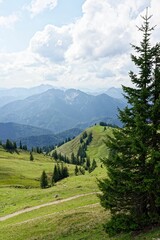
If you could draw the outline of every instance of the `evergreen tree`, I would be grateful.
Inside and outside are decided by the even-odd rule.
[[[54,150],[52,154],[52,157],[56,160],[58,160],[58,155],[56,150]]]
[[[59,178],[58,181],[62,179],[63,179],[63,165],[62,163],[61,168],[59,164],[57,164],[57,169]]]
[[[77,176],[79,171],[78,168],[77,164],[75,167],[75,175]]]
[[[48,186],[48,182],[47,173],[46,175],[45,171],[43,171],[40,179],[40,187],[43,189],[47,187]]]
[[[89,170],[91,165],[90,158],[88,156],[86,160],[86,165],[85,169],[88,170]]]
[[[93,137],[92,135],[92,132],[90,132],[88,136],[88,140],[87,138],[88,142],[88,146],[91,142]]]
[[[76,164],[77,162],[77,160],[73,152],[71,154],[71,162],[72,164]]]
[[[66,178],[69,177],[69,174],[67,166],[63,166],[62,164],[62,178]]]
[[[17,148],[17,146],[16,142],[13,142],[13,147],[16,151]]]
[[[53,173],[52,178],[52,184],[57,183],[55,182],[59,181],[60,178],[58,169],[56,164],[55,164]]]
[[[14,148],[13,144],[8,138],[6,141],[5,148],[10,151],[12,151]]]
[[[118,232],[125,230],[140,229],[149,224],[160,222],[160,181],[159,177],[160,171],[160,146],[159,142],[160,136],[159,128],[160,130],[160,87],[159,54],[159,47],[158,43],[155,47],[151,47],[150,42],[150,35],[153,29],[149,25],[149,18],[147,13],[143,18],[144,22],[143,24],[139,29],[143,34],[143,38],[139,46],[132,45],[137,55],[131,55],[131,59],[140,71],[136,74],[131,71],[129,74],[132,82],[135,86],[135,88],[127,87],[122,86],[129,104],[125,109],[119,112],[119,117],[124,126],[122,129],[114,129],[114,137],[111,137],[107,145],[110,151],[108,159],[104,159],[103,162],[107,168],[108,178],[103,181],[99,181],[99,186],[103,193],[100,197],[101,203],[105,208],[110,210],[112,215],[111,221],[106,224],[106,229],[109,233]]]
[[[84,140],[87,136],[87,132],[85,130],[82,135],[82,137]]]
[[[22,149],[22,142],[20,140],[19,148]]]
[[[96,159],[93,159],[91,167],[89,168],[89,172],[95,171],[94,170],[97,166],[97,164],[95,160]]]
[[[33,153],[31,151],[30,153],[30,161],[33,161],[34,159]]]
[[[85,169],[83,167],[79,167],[79,173],[82,173],[80,174],[85,175]]]

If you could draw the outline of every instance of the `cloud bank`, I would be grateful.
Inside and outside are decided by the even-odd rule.
[[[149,14],[153,14],[151,21],[151,25],[157,25],[152,38],[153,43],[159,41],[160,37],[160,20],[159,16],[160,0],[137,0],[133,1],[123,0],[118,0],[114,1],[110,0],[86,0],[82,7],[82,17],[71,24],[59,27],[49,24],[44,27],[41,31],[36,32],[30,41],[28,48],[21,53],[7,54],[0,55],[0,67],[3,73],[3,79],[7,78],[6,76],[7,72],[16,79],[18,84],[22,81],[27,84],[32,82],[36,83],[49,83],[59,87],[71,87],[85,89],[90,88],[94,90],[115,86],[120,87],[121,84],[130,85],[130,80],[128,76],[128,71],[133,68],[130,58],[131,48],[130,43],[139,44],[141,36],[136,27],[136,25],[140,26],[142,22],[140,15],[144,15],[147,6],[149,10]],[[56,0],[45,0],[47,1],[34,0],[31,4],[29,10],[34,17],[47,8],[54,9],[58,3]],[[11,60],[14,59],[14,64]],[[1,17],[0,24],[1,26]]]

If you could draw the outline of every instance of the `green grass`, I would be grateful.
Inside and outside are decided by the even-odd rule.
[[[104,131],[104,127],[95,126],[88,129],[88,132],[92,131],[93,135],[93,139],[87,150],[87,154],[92,158],[96,159],[98,163],[98,167],[91,173],[86,172],[85,175],[74,176],[74,165],[68,165],[69,169],[70,177],[63,180],[55,184],[55,186],[45,189],[40,189],[40,185],[39,181],[42,171],[45,170],[50,179],[54,166],[54,162],[52,158],[41,154],[34,154],[34,161],[30,162],[30,153],[23,151],[18,154],[12,154],[5,151],[0,146],[0,217],[26,208],[43,204],[49,202],[57,201],[59,199],[65,199],[80,194],[85,194],[99,191],[97,184],[97,179],[106,177],[106,169],[101,166],[100,158],[107,156],[108,152],[104,142],[107,138],[107,136],[112,134],[111,127]],[[139,240],[158,240],[160,237],[160,229],[158,228],[134,237],[130,234],[123,235],[119,235],[114,238],[109,238],[103,229],[103,225],[110,216],[100,205],[96,194],[92,194],[79,197],[75,199],[55,205],[47,206],[30,212],[24,213],[6,220],[0,223],[0,239],[5,240],[59,240],[63,239],[72,240],[98,240],[109,239],[128,240],[132,239]],[[78,137],[59,148],[63,153],[69,155],[73,151],[76,155],[79,145],[80,135]],[[58,198],[54,197],[58,194]]]
[[[4,151],[1,147],[0,149],[0,187],[5,186],[29,187],[39,187],[39,179],[42,172],[44,170],[49,173],[52,172],[53,166],[53,159],[50,158],[41,154],[34,154],[34,161],[30,161],[30,156],[29,152],[25,151],[21,151],[19,154],[15,153],[11,153]]]
[[[94,176],[89,176],[89,174],[85,174],[87,175],[83,175],[70,177],[59,182],[54,186],[50,188],[46,189],[37,189],[39,188],[31,189],[7,188],[0,188],[0,216],[3,216],[7,214],[12,213],[20,209],[23,209],[27,207],[30,207],[38,205],[56,200],[55,197],[58,193],[59,198],[63,198],[62,199],[70,197],[76,195],[84,193],[96,192],[100,190],[98,189],[96,179]]]
[[[3,239],[7,240],[14,239],[18,240],[27,239],[47,240],[60,239],[108,239],[102,228],[102,224],[105,218],[106,218],[106,214],[100,206],[96,205],[92,205],[88,206],[84,206],[76,208],[73,205],[72,209],[65,208],[65,210],[61,210],[53,213],[51,209],[50,215],[44,215],[43,217],[34,219],[26,222],[6,224],[1,227],[1,231],[0,233]],[[68,206],[71,208],[71,204]]]
[[[38,212],[34,211],[31,213],[20,215],[13,219],[2,223],[0,229],[0,239],[11,240],[54,240],[59,240],[63,239],[72,240],[78,240],[83,239],[90,240],[100,240],[98,239],[107,240],[132,240],[158,240],[160,236],[160,228],[156,228],[148,232],[139,235],[127,234],[119,235],[112,238],[105,233],[103,229],[103,225],[109,216],[108,212],[104,211],[102,207],[98,204],[90,205],[93,201],[87,197],[86,199],[80,199],[77,201],[73,201],[62,204],[57,207],[45,208],[41,210],[43,211],[38,210]]]

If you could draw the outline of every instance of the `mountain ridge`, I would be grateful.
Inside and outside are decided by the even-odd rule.
[[[111,97],[103,93],[97,96],[90,95],[79,90],[71,89],[65,90],[65,91],[57,89],[52,88],[42,93],[35,95],[29,97],[25,99],[12,102],[0,108],[0,122],[7,122],[9,121],[21,124],[31,125],[37,127],[44,128],[52,131],[55,133],[61,132],[75,127],[79,124],[95,121],[96,124],[98,118],[100,120],[106,118],[115,120],[117,117],[117,108],[121,109],[126,105],[122,101]],[[113,123],[110,121],[111,125]]]

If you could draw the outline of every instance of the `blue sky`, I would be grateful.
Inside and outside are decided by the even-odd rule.
[[[142,21],[140,15],[144,15],[147,6],[149,10],[149,14],[153,14],[151,25],[157,25],[151,40],[153,44],[160,40],[160,19],[159,14],[160,4],[160,0],[136,0],[132,1],[124,0],[27,0],[0,0],[0,88],[5,87],[29,87],[44,84],[50,84],[58,88],[74,88],[94,90],[106,89],[109,87],[120,87],[121,84],[130,85],[130,81],[128,76],[128,72],[133,66],[130,60],[130,54],[132,50],[129,43],[139,44],[141,37],[136,28],[136,25],[140,25]]]
[[[0,6],[0,16],[4,16],[17,15],[18,18],[16,26],[12,28],[4,29],[5,28],[0,29],[0,33],[2,37],[1,42],[1,48],[11,52],[14,51],[18,51],[22,50],[28,46],[30,40],[34,33],[43,29],[49,23],[57,26],[61,26],[73,22],[78,18],[82,16],[82,12],[81,10],[84,0],[59,0],[59,4],[57,4],[54,10],[48,8],[38,14],[34,17],[31,16],[29,11],[25,11],[29,5],[27,0],[3,0]],[[41,0],[44,1],[46,0]]]

